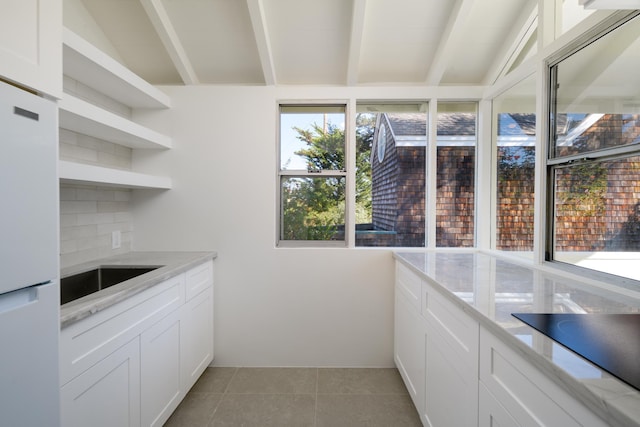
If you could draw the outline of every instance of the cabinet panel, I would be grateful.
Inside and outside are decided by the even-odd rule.
[[[516,421],[491,394],[484,385],[480,381],[479,390],[479,427],[515,427],[519,425]]]
[[[111,427],[115,426],[124,427],[140,426],[140,338],[136,338],[120,348],[61,388],[61,409],[62,425],[66,427]]]
[[[394,348],[394,360],[418,412],[422,413],[424,398],[424,385],[425,337],[424,322],[413,304],[396,288],[395,303]]]
[[[61,378],[62,384],[94,364],[119,346],[141,333],[145,327],[180,306],[183,301],[183,291],[181,285],[185,277],[181,275],[157,285],[148,292],[144,292],[94,315],[81,322],[76,323],[62,330],[61,335]]]
[[[464,426],[477,424],[478,394],[478,367],[477,363],[479,324],[458,308],[432,290],[428,290],[422,294],[430,301],[427,305],[427,330],[425,354],[425,390],[422,419],[434,427],[452,425]]]
[[[181,352],[183,368],[183,387],[186,392],[190,389],[213,359],[213,288],[209,288],[188,302],[183,307],[183,311],[181,327]]]
[[[181,401],[184,395],[181,386],[180,363],[180,311],[176,310],[144,332],[141,336],[141,391],[142,399],[141,403],[142,421],[142,426],[162,426]]]
[[[0,13],[0,76],[28,87],[37,91],[41,91],[55,97],[59,97],[62,90],[62,56],[60,48],[61,44],[62,22],[62,0],[3,0],[2,5],[3,13]]]
[[[406,267],[400,264],[396,264],[396,291],[401,292],[414,307],[420,312],[421,310],[421,304],[422,282],[421,278]]]
[[[477,373],[478,342],[479,324],[460,308],[441,295],[425,282],[423,294],[423,313],[430,327],[439,334],[443,345],[449,346],[450,355],[456,359],[456,364],[461,368],[465,366],[475,366],[470,374]]]
[[[520,426],[541,426],[548,425],[579,426],[583,425],[596,426],[607,425],[586,408],[521,357],[514,351],[500,341],[492,334],[482,328],[480,342],[480,380],[517,422]]]
[[[213,285],[213,262],[208,262],[193,268],[186,273],[186,300],[189,300],[207,288]]]

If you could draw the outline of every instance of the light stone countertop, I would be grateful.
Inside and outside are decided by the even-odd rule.
[[[162,282],[178,275],[203,262],[217,258],[217,252],[129,252],[129,253],[96,260],[61,269],[61,278],[91,270],[103,266],[162,266],[157,269],[86,296],[62,305],[60,311],[60,319],[61,329],[130,297]]]
[[[513,312],[532,312],[541,313],[564,312],[587,313],[640,313],[640,299],[627,290],[623,290],[619,293],[607,288],[592,286],[528,265],[482,252],[462,251],[435,251],[395,252],[393,257],[429,282],[447,298],[475,319],[483,326],[499,338],[604,420],[614,426],[640,426],[640,392],[604,371],[512,316]]]

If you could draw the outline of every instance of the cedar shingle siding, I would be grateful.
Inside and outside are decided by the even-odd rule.
[[[563,203],[557,214],[556,250],[564,251],[640,250],[640,158],[631,158],[626,160],[597,164],[590,169],[574,170],[571,178],[565,177],[557,191]],[[372,175],[373,229],[381,233],[377,234],[362,232],[357,234],[358,246],[423,246],[425,238],[425,146],[397,146],[392,135],[427,135],[424,115],[387,115],[380,116],[387,124],[386,154],[382,163],[378,161],[374,143],[372,159]],[[475,147],[438,147],[438,161],[439,169],[437,179],[438,192],[436,212],[437,247],[474,246],[474,205]],[[534,176],[532,162],[513,162],[515,150],[506,147],[499,150],[499,163],[511,156],[509,173],[504,173],[498,183],[497,249],[528,252],[533,249]],[[640,142],[640,121],[625,120],[622,115],[605,115],[579,137],[578,143],[590,149],[599,147]],[[464,117],[454,117],[437,133],[445,135],[467,134]],[[526,114],[512,114],[511,118],[519,127],[518,132],[533,133],[535,129],[535,116]],[[533,156],[534,147],[519,147],[516,156]],[[446,134],[449,127],[456,130]],[[603,212],[609,212],[606,221]]]

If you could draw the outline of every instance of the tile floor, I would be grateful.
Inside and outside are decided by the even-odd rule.
[[[208,427],[229,426],[284,427],[288,426],[333,427],[421,426],[418,415],[397,370],[361,368],[351,369],[325,368],[208,368],[167,422],[164,427]]]

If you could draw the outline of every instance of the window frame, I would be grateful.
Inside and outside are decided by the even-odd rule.
[[[276,107],[276,184],[276,247],[281,248],[344,248],[349,247],[350,238],[347,230],[350,225],[350,190],[351,182],[348,171],[350,155],[350,145],[349,141],[351,129],[350,118],[350,104],[348,100],[277,100]],[[283,177],[298,177],[307,178],[336,177],[345,179],[345,231],[343,240],[290,240],[282,239],[282,232],[284,219],[283,212],[282,190],[281,186]],[[344,169],[336,170],[282,169],[282,129],[281,120],[283,107],[317,107],[319,110],[324,107],[337,107],[344,108],[344,118],[345,122],[344,133]],[[317,112],[322,115],[322,110]]]
[[[555,198],[555,174],[559,169],[604,162],[636,156],[640,156],[640,145],[627,145],[610,147],[581,153],[562,156],[555,155],[556,127],[555,119],[557,110],[556,90],[557,86],[557,67],[561,62],[634,19],[640,19],[640,11],[635,11],[621,16],[617,14],[593,28],[573,43],[568,44],[565,48],[548,57],[544,64],[544,78],[545,84],[543,96],[543,110],[547,113],[542,116],[546,118],[543,123],[544,129],[542,134],[545,139],[542,144],[545,152],[542,156],[543,167],[539,169],[543,175],[542,187],[545,193],[542,208],[542,219],[540,223],[543,229],[541,246],[543,250],[541,262],[564,271],[581,276],[588,276],[592,279],[604,282],[612,282],[623,288],[636,289],[640,281],[630,278],[616,275],[584,266],[580,266],[556,259]]]

